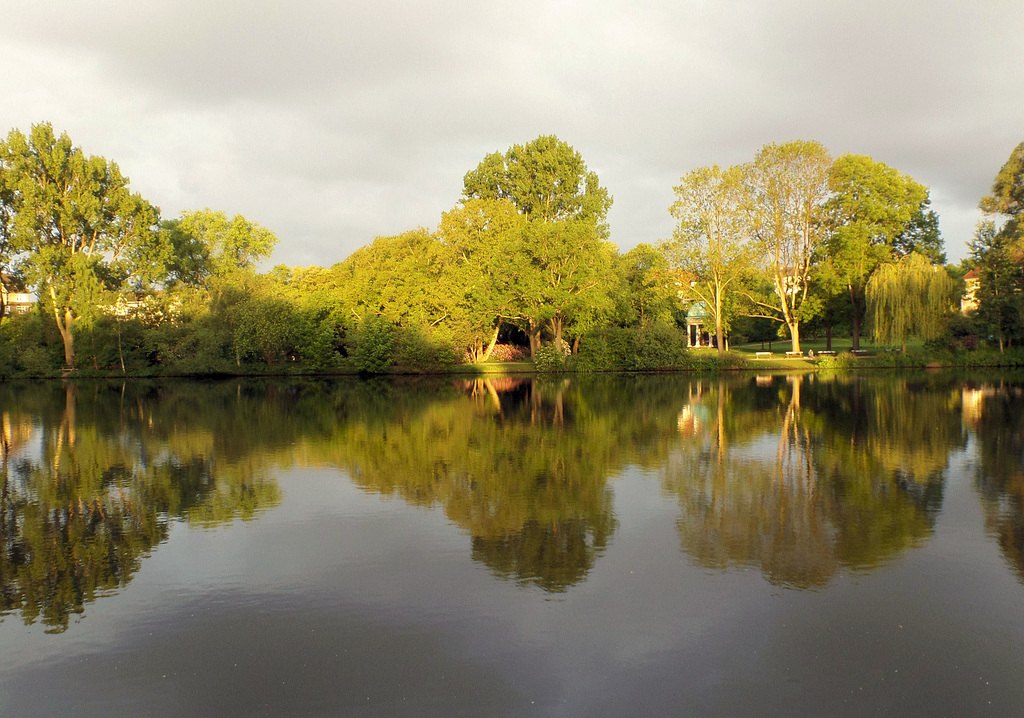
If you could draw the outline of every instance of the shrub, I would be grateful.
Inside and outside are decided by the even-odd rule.
[[[515,362],[524,361],[528,358],[528,354],[523,347],[507,344],[496,344],[494,347],[490,356],[490,361],[501,362]]]
[[[687,351],[685,333],[670,325],[662,324],[643,328],[610,328],[584,335],[581,339],[574,367],[578,371],[645,371],[690,368],[695,368],[704,361],[697,360]],[[711,359],[712,363],[717,367],[717,361]]]
[[[395,340],[393,327],[383,318],[375,315],[366,317],[361,323],[356,333],[354,350],[352,354],[354,366],[359,371],[365,373],[383,373],[392,366],[394,360],[393,351]]]
[[[899,351],[889,351],[876,355],[873,360],[875,366],[899,368],[918,367],[923,366],[924,362],[912,355]]]
[[[457,363],[458,358],[455,351],[449,344],[427,334],[419,328],[411,328],[396,332],[394,356],[394,364],[406,369],[416,371],[426,371],[439,370],[450,367]]]
[[[565,355],[556,347],[552,345],[547,345],[538,348],[535,352],[534,363],[537,370],[541,372],[555,372],[564,371],[566,367]]]
[[[848,352],[842,352],[834,356],[819,356],[815,362],[817,367],[824,369],[834,369],[847,368],[852,366],[857,362],[852,354]]]

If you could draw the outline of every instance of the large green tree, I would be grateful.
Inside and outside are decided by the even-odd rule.
[[[49,123],[34,125],[27,136],[15,128],[0,145],[0,162],[3,166],[13,212],[12,242],[14,250],[20,254],[28,281],[50,305],[64,345],[65,364],[74,367],[74,329],[81,320],[88,320],[109,297],[105,292],[133,283],[138,287],[161,277],[166,258],[164,243],[156,228],[159,211],[131,189],[117,165],[100,157],[87,155],[64,133],[57,137]]]
[[[723,170],[718,165],[696,169],[683,176],[679,185],[675,187],[676,201],[669,210],[678,221],[672,240],[660,245],[672,267],[678,270],[682,296],[701,300],[707,306],[714,321],[719,356],[725,351],[724,333],[728,300],[751,267],[753,256],[741,210],[743,203],[743,171],[739,166]]]
[[[614,306],[608,290],[613,286],[613,258],[615,250],[611,243],[602,240],[590,221],[564,221],[558,222],[529,223],[521,256],[525,259],[524,272],[531,274],[523,284],[516,284],[521,315],[530,328],[532,355],[539,346],[539,327],[544,322],[550,331],[556,348],[564,349],[564,335],[571,335],[576,347],[582,333],[600,323],[601,318],[610,314]]]
[[[612,276],[611,258],[615,250],[607,241],[608,229],[606,218],[612,199],[577,151],[554,136],[542,136],[525,145],[515,145],[504,154],[492,153],[464,177],[464,195],[466,199],[509,200],[527,220],[518,253],[510,253],[505,261],[512,262],[514,321],[529,336],[532,356],[540,344],[542,329],[548,327],[556,345],[562,346],[563,334],[570,330],[577,337],[611,312],[612,302],[608,294]]]
[[[926,216],[922,208],[927,206],[928,190],[908,176],[867,156],[847,154],[836,159],[829,174],[829,184],[832,194],[826,208],[830,230],[827,265],[835,275],[836,284],[842,286],[852,307],[852,349],[860,349],[860,338],[865,309],[865,288],[868,280],[880,264],[892,261],[902,253],[901,243],[912,230],[914,236],[910,243],[927,244],[923,237],[928,236]]]

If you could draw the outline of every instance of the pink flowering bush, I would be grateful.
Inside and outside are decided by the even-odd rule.
[[[528,357],[528,353],[521,347],[515,345],[501,344],[497,344],[493,349],[490,358],[491,361],[500,362],[512,362],[525,361]]]

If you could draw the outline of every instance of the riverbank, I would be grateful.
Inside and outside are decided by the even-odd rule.
[[[973,369],[1024,368],[1024,352],[1015,348],[1001,353],[990,349],[960,350],[931,350],[924,348],[904,352],[882,349],[872,349],[859,353],[844,351],[833,354],[816,353],[799,357],[787,356],[786,352],[768,351],[749,346],[726,352],[720,357],[714,349],[693,349],[672,360],[639,367],[622,366],[623,362],[609,362],[610,366],[595,365],[593,361],[581,362],[574,356],[561,357],[547,354],[533,361],[468,363],[429,367],[413,367],[394,365],[372,375],[446,375],[475,377],[542,374],[635,373],[709,373],[747,371],[781,371],[792,372],[837,371],[872,369],[907,369],[952,368]],[[248,364],[220,367],[215,370],[196,372],[166,371],[159,367],[147,367],[141,370],[123,370],[119,367],[85,368],[59,372],[27,372],[8,369],[0,374],[0,380],[70,378],[215,378],[297,376],[355,376],[368,374],[352,367],[340,366],[327,368],[306,366],[299,362],[281,362],[276,364]]]

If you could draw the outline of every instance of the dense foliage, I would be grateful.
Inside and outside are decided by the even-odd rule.
[[[620,253],[609,240],[610,195],[576,150],[552,135],[487,156],[464,177],[464,195],[436,226],[378,238],[333,267],[277,267],[262,275],[255,271],[278,242],[273,232],[241,216],[203,208],[161,221],[158,209],[133,192],[115,163],[89,155],[44,123],[25,135],[14,129],[0,145],[0,274],[5,292],[33,291],[40,301],[27,315],[0,317],[0,375],[48,376],[60,373],[173,374],[436,371],[457,364],[528,358],[544,371],[659,370],[696,366],[689,344],[718,346],[785,335],[799,352],[802,337],[850,333],[856,351],[864,328],[879,342],[904,346],[908,337],[964,348],[988,339],[1001,348],[1021,343],[1024,242],[1020,231],[1022,146],[1016,149],[981,206],[990,215],[971,247],[980,309],[966,318],[953,318],[959,279],[965,270],[942,270],[942,242],[925,187],[889,166],[865,156],[845,155],[834,160],[820,143],[803,141],[766,145],[745,165],[696,168],[682,177],[670,212],[679,221],[671,239]],[[698,330],[687,327],[686,315],[699,302],[706,324]]]

